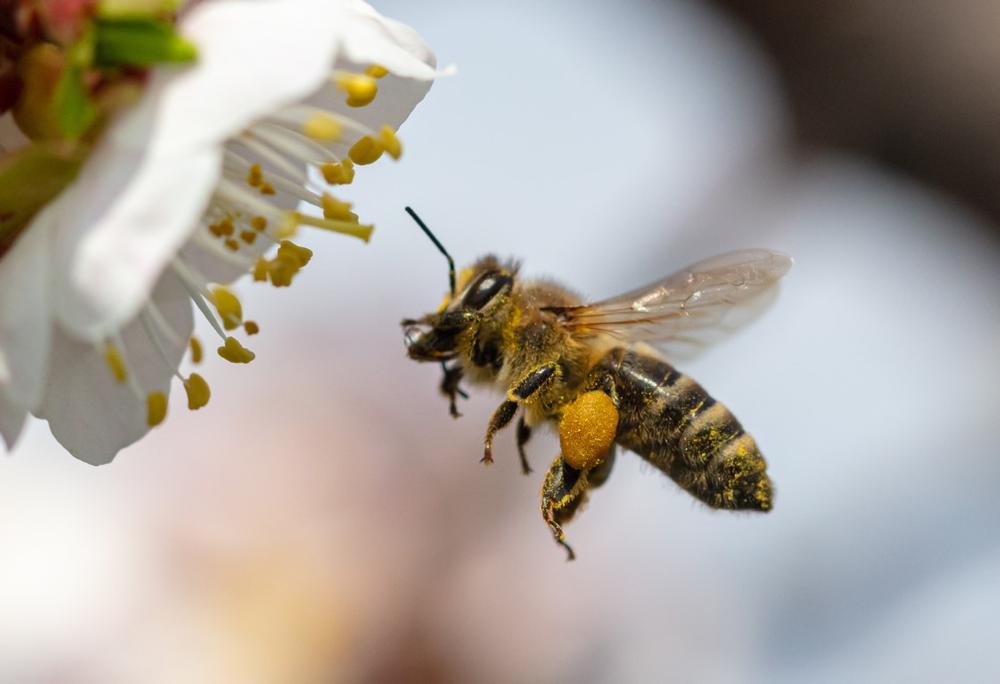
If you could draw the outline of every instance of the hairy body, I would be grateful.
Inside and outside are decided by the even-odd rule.
[[[486,256],[464,272],[455,291],[437,313],[407,322],[410,357],[447,362],[442,390],[451,400],[453,416],[461,379],[498,388],[506,397],[493,414],[486,433],[483,460],[490,463],[494,436],[521,411],[517,439],[524,472],[531,472],[523,450],[533,426],[548,421],[559,425],[561,452],[549,467],[542,489],[542,513],[555,538],[573,556],[561,528],[585,500],[588,489],[604,484],[614,460],[614,443],[637,453],[706,505],[722,509],[768,511],[772,506],[772,490],[763,457],[754,441],[728,409],[708,395],[700,385],[671,366],[637,334],[621,334],[647,330],[647,338],[666,328],[689,327],[704,304],[719,307],[704,295],[717,296],[694,276],[709,273],[733,292],[754,294],[781,276],[791,262],[781,255],[755,250],[744,254],[773,261],[766,267],[755,261],[751,270],[744,261],[728,262],[706,261],[704,271],[681,272],[659,284],[590,306],[570,291],[551,281],[517,279],[517,264]],[[727,307],[739,299],[719,299]]]

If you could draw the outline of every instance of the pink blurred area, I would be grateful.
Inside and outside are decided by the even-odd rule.
[[[73,461],[37,423],[0,467],[0,681],[21,684],[435,682],[691,682],[988,681],[1000,676],[988,644],[1000,592],[994,413],[1000,401],[998,247],[974,215],[940,195],[856,159],[818,154],[792,166],[786,154],[787,120],[768,65],[737,26],[691,2],[601,3],[382,3],[379,10],[413,24],[460,75],[438,83],[401,132],[407,151],[401,163],[362,169],[348,196],[378,227],[371,246],[321,234],[305,240],[317,255],[291,289],[277,292],[245,281],[240,288],[248,317],[260,322],[255,363],[237,368],[213,358],[200,371],[213,386],[210,406],[189,414],[176,387],[166,424],[102,469]],[[682,366],[736,413],[763,446],[777,486],[777,509],[767,517],[710,512],[629,453],[567,532],[579,560],[567,564],[537,511],[542,476],[558,445],[542,432],[528,445],[534,474],[521,476],[511,430],[499,439],[494,467],[480,465],[482,433],[499,397],[476,389],[455,422],[437,391],[440,370],[405,359],[399,319],[435,309],[446,284],[445,263],[401,212],[413,204],[461,262],[491,250],[524,258],[526,274],[554,276],[592,297],[612,295],[716,252],[757,245],[789,252],[798,260],[774,309],[748,330]]]

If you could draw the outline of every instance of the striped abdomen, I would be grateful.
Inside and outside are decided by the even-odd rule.
[[[608,353],[594,370],[599,374],[610,373],[616,390],[620,415],[616,441],[639,455],[667,474],[683,488],[705,503],[715,508],[769,511],[772,506],[771,483],[766,473],[766,463],[753,439],[729,410],[709,396],[701,386],[660,359],[634,351],[618,348]]]

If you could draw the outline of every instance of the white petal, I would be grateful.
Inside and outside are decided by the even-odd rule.
[[[361,0],[346,0],[345,5],[346,23],[342,39],[341,56],[359,65],[380,64],[398,77],[429,81],[438,75],[434,68],[436,61],[432,52],[414,29],[402,23],[382,16],[369,5]]]
[[[135,147],[148,147],[153,154],[177,154],[223,142],[257,119],[301,99],[320,87],[332,68],[341,26],[341,2],[326,0],[218,0],[196,4],[182,19],[179,30],[199,48],[198,62],[190,66],[157,69],[138,106],[119,119],[110,134],[117,143]]]
[[[0,433],[6,446],[8,453],[12,450],[19,437],[25,421],[27,413],[25,409],[20,405],[7,397],[5,392],[0,391]]]
[[[80,342],[57,330],[53,340],[52,362],[46,395],[37,416],[48,420],[53,434],[60,443],[77,458],[94,465],[110,462],[120,449],[134,442],[148,432],[145,401],[138,401],[128,386],[115,382],[101,354],[92,345]],[[137,320],[130,323],[122,332],[128,369],[146,394],[151,391],[168,392],[173,371],[179,364],[186,348],[171,345],[168,340],[161,338],[171,367],[167,366],[141,323]],[[176,337],[187,342],[193,327],[191,304],[185,289],[170,270],[158,282],[152,299],[170,325]]]
[[[345,4],[346,25],[338,58],[338,68],[357,71],[375,63],[385,67],[391,72],[378,81],[378,94],[373,102],[363,107],[347,107],[344,93],[333,87],[326,87],[313,94],[307,101],[317,107],[340,112],[376,131],[385,125],[398,129],[431,87],[434,78],[452,73],[450,68],[442,72],[435,71],[436,59],[430,49],[411,27],[382,16],[365,3],[358,0],[348,0]],[[346,135],[344,141],[346,147],[352,145],[360,135]]]
[[[49,295],[49,282],[52,276],[50,261],[50,243],[55,212],[51,205],[41,212],[16,241],[11,250],[0,258],[0,383],[8,399],[30,410],[40,402],[44,385],[51,330]]]
[[[72,334],[86,340],[100,340],[136,315],[165,267],[195,229],[217,181],[221,164],[219,150],[212,148],[182,156],[158,159],[111,145],[102,145],[95,151],[72,186],[54,203],[59,206],[54,258],[56,278],[52,304],[58,321]]]

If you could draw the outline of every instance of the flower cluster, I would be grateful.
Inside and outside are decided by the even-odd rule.
[[[0,264],[0,431],[9,447],[16,440],[28,412],[48,420],[53,435],[74,455],[90,463],[103,463],[165,419],[170,383],[175,376],[187,393],[188,407],[196,410],[209,402],[210,388],[202,374],[178,372],[183,356],[198,364],[208,346],[193,336],[193,306],[218,334],[217,353],[231,363],[248,363],[255,358],[242,339],[259,331],[258,323],[245,319],[241,301],[228,285],[243,274],[276,287],[288,287],[313,254],[293,240],[305,228],[369,239],[373,226],[362,223],[350,204],[334,196],[332,186],[351,184],[358,166],[402,153],[396,130],[438,76],[431,53],[413,29],[381,16],[360,0],[200,0],[175,15],[165,13],[162,0],[122,0],[100,3],[35,0],[32,4],[76,6],[67,36],[61,43],[49,38],[13,52],[20,83],[11,109],[0,118]],[[123,12],[113,67],[89,47],[89,60],[64,59],[60,68],[78,70],[76,101],[92,112],[69,129],[58,122],[67,100],[61,96],[23,104],[32,87],[31,55],[42,45],[68,56],[84,41],[100,45],[101,27],[113,23],[104,6]],[[155,25],[161,44],[151,55],[120,34]],[[103,91],[124,85],[140,93],[122,106],[122,98],[102,99]],[[43,135],[24,122],[39,122],[52,114],[57,122]]]

